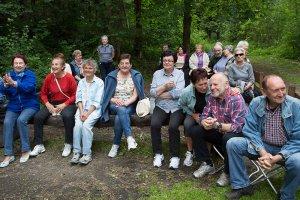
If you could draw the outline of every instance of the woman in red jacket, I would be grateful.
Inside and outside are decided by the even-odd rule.
[[[71,145],[73,142],[73,129],[75,122],[74,116],[76,111],[75,100],[75,96],[77,87],[77,83],[72,75],[64,71],[65,60],[63,54],[59,53],[54,56],[51,63],[52,73],[48,74],[45,79],[41,89],[40,96],[42,102],[45,106],[35,115],[34,120],[34,134],[35,146],[33,150],[30,154],[31,156],[35,156],[45,151],[45,148],[43,144],[43,126],[46,121],[50,115],[61,115],[62,117],[65,129],[65,144],[62,156],[65,157],[69,156],[71,152]]]

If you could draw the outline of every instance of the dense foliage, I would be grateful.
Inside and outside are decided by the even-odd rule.
[[[31,67],[36,70],[41,79],[49,70],[49,62],[52,55],[58,52],[63,52],[70,60],[72,51],[76,49],[81,49],[86,57],[98,58],[95,49],[99,42],[100,35],[108,34],[111,43],[115,46],[117,55],[123,52],[133,53],[136,57],[135,62],[150,69],[154,69],[159,56],[160,48],[163,43],[169,43],[173,49],[183,43],[184,28],[191,30],[191,48],[196,43],[208,44],[206,50],[211,49],[210,45],[216,41],[235,44],[238,40],[247,39],[259,54],[271,54],[277,57],[300,60],[300,22],[299,18],[300,2],[292,0],[242,0],[238,1],[232,0],[225,1],[221,0],[212,1],[196,0],[114,0],[44,0],[40,1],[32,0],[18,0],[0,1],[0,58],[1,74],[9,68],[11,55],[17,52],[24,52],[29,58]],[[191,16],[191,26],[184,26],[184,15]]]

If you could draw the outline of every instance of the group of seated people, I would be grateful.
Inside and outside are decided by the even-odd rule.
[[[242,195],[253,195],[253,188],[250,184],[243,157],[255,158],[263,168],[269,169],[279,161],[285,163],[286,173],[283,185],[280,192],[280,199],[295,199],[295,194],[300,184],[300,100],[287,95],[285,83],[279,76],[273,75],[266,76],[261,84],[264,95],[251,100],[249,108],[242,95],[254,84],[254,79],[243,79],[244,74],[253,71],[251,65],[245,58],[245,49],[238,47],[233,51],[235,58],[226,71],[220,72],[218,67],[212,71],[198,65],[190,71],[190,84],[185,88],[185,76],[183,71],[175,67],[177,57],[171,51],[165,51],[162,56],[162,69],[157,70],[153,75],[150,91],[150,95],[155,99],[155,106],[151,118],[151,138],[154,158],[153,167],[161,167],[165,158],[163,154],[161,132],[162,126],[168,121],[168,128],[170,159],[169,169],[178,169],[180,164],[180,136],[179,125],[184,124],[184,134],[186,138],[187,150],[183,165],[188,166],[193,165],[193,158],[199,162],[200,166],[193,174],[196,178],[200,178],[214,171],[214,166],[207,143],[211,143],[221,150],[224,157],[224,171],[216,182],[220,186],[225,186],[231,184],[232,191],[225,196],[230,199],[239,199]],[[43,144],[43,125],[50,116],[61,115],[65,130],[65,143],[62,156],[67,158],[73,149],[72,164],[88,164],[92,159],[93,126],[99,119],[104,122],[109,120],[109,113],[114,114],[114,135],[113,144],[108,154],[112,158],[117,156],[123,133],[126,137],[128,150],[136,149],[138,145],[133,136],[129,117],[136,112],[136,103],[145,98],[144,81],[141,73],[133,69],[130,54],[122,54],[118,64],[118,68],[108,74],[104,82],[95,75],[97,65],[94,60],[88,59],[82,62],[82,77],[78,77],[78,84],[72,75],[64,71],[65,61],[63,54],[58,54],[53,57],[51,64],[51,72],[45,78],[40,93],[41,104],[45,105],[40,108],[36,89],[36,76],[27,65],[27,58],[21,54],[15,54],[12,59],[12,70],[5,74],[0,84],[0,93],[6,95],[9,101],[3,127],[5,159],[0,163],[1,168],[6,167],[15,160],[13,149],[13,132],[16,125],[20,135],[22,156],[21,154],[20,163],[28,161],[29,157],[45,152],[45,148]],[[35,145],[32,152],[30,146],[28,120],[34,117],[34,141]],[[216,44],[214,48],[216,52],[220,51],[221,44]],[[242,78],[238,80],[231,77],[238,75]]]

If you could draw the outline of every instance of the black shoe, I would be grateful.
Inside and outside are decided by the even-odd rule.
[[[248,186],[243,188],[237,189],[233,189],[230,193],[226,194],[227,199],[232,200],[237,200],[241,198],[243,196],[249,195],[253,195],[254,191],[254,189],[252,185],[250,185]]]

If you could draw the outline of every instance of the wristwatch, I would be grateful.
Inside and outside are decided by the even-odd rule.
[[[222,124],[218,122],[215,122],[213,125],[214,130],[215,129],[220,130],[222,129]]]

